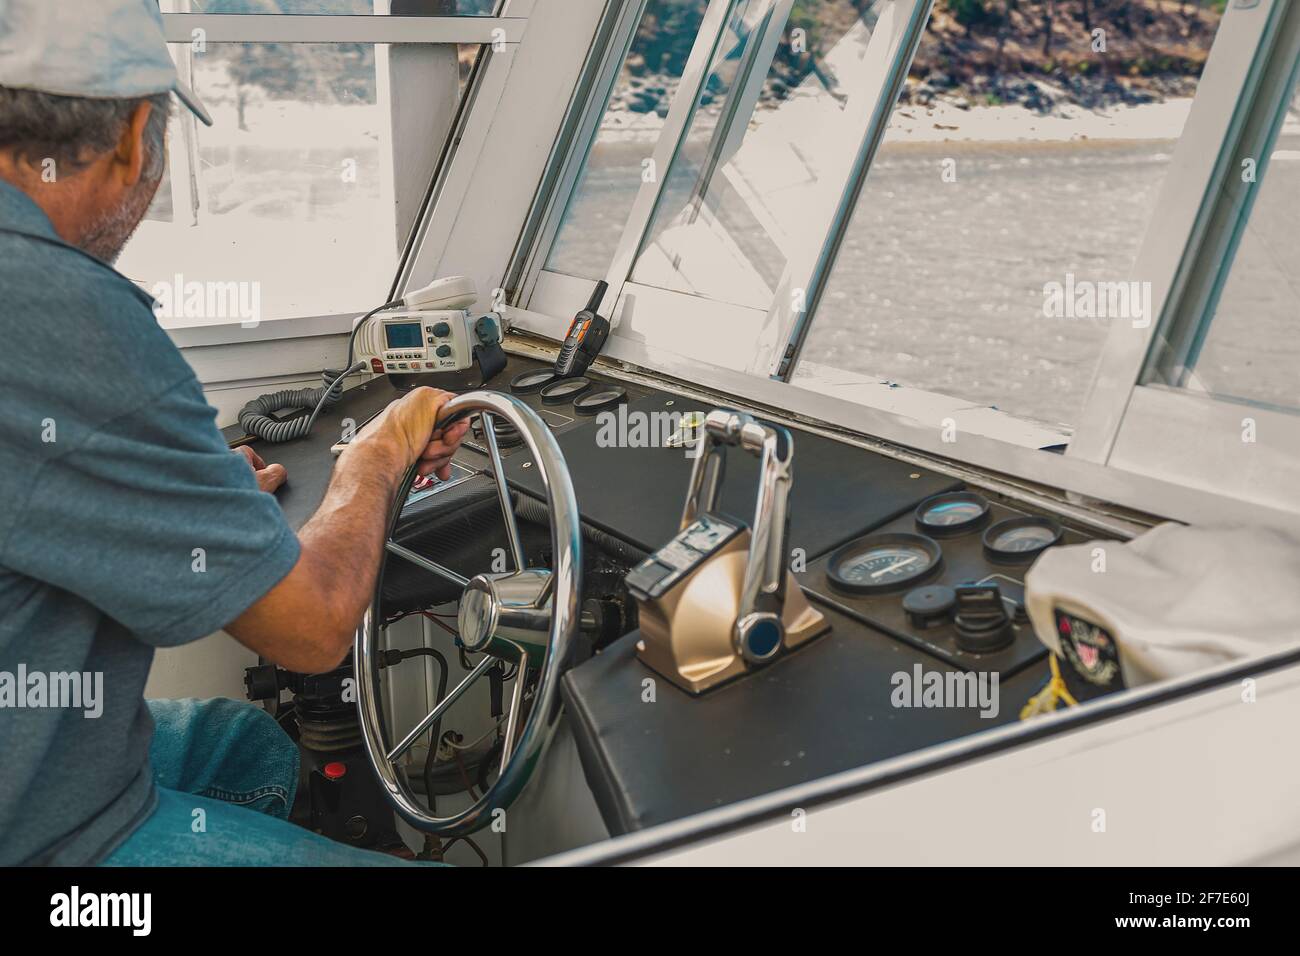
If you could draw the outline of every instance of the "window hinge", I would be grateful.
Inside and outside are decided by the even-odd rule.
[[[784,381],[789,371],[795,355],[795,345],[792,343],[788,343],[776,371],[772,377],[775,379]]]

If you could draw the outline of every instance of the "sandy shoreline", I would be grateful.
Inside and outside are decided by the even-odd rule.
[[[1061,106],[1046,115],[1016,104],[963,106],[941,99],[927,105],[905,104],[896,107],[885,140],[885,144],[956,142],[1064,142],[1086,140],[1142,141],[1147,140],[1176,140],[1181,134],[1193,101],[1187,97],[1156,103],[1122,105],[1093,109],[1071,105]],[[599,134],[602,142],[655,142],[664,121],[654,113],[619,112],[607,113]]]

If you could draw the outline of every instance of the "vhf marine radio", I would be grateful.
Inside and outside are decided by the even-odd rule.
[[[610,331],[610,322],[597,313],[608,287],[606,281],[598,281],[586,308],[575,315],[555,362],[554,371],[558,378],[581,376],[587,371],[603,347]]]
[[[468,310],[478,298],[476,289],[471,279],[457,276],[439,280],[378,307],[356,321],[349,339],[347,367],[323,370],[320,388],[288,389],[263,395],[247,403],[239,413],[239,423],[247,435],[278,443],[307,436],[321,411],[341,400],[347,377],[369,368],[373,373],[393,376],[392,383],[401,389],[425,383],[413,377],[463,372],[477,364],[482,380],[469,382],[463,374],[457,380],[436,382],[451,391],[461,391],[484,384],[506,367],[500,318],[495,312],[474,317]],[[286,410],[292,411],[288,418],[280,415]],[[413,376],[405,382],[397,376]]]
[[[467,277],[457,276],[439,280],[402,298],[402,310],[378,313],[364,320],[356,330],[355,353],[358,359],[369,362],[371,372],[393,376],[422,375],[465,371],[478,364],[485,382],[505,367],[505,357],[501,345],[502,331],[499,317],[494,312],[475,316],[469,309],[478,299],[475,283]]]

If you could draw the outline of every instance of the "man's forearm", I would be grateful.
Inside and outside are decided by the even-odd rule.
[[[319,590],[326,596],[333,614],[350,631],[354,629],[371,598],[381,558],[390,506],[407,466],[397,450],[377,442],[357,442],[340,457],[321,507],[299,533],[303,557]]]
[[[228,628],[233,636],[265,657],[295,671],[318,672],[333,669],[346,654],[373,591],[382,551],[390,504],[407,466],[400,450],[379,439],[355,442],[339,459],[321,507],[299,533],[301,552],[298,562],[282,582]]]
[[[469,425],[464,421],[445,430],[436,427],[438,413],[451,394],[418,387],[387,407],[349,446],[337,461],[333,477],[319,510],[300,532],[301,556],[289,574],[226,629],[238,640],[273,662],[302,673],[333,669],[346,654],[373,590],[382,558],[386,521],[395,492],[409,465],[418,463],[421,474],[449,475],[451,462]]]

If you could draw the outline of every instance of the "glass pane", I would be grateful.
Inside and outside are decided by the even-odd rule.
[[[547,270],[590,279],[603,279],[642,181],[643,162],[651,157],[676,86],[679,82],[707,6],[707,0],[650,0],[632,43],[545,266]]]
[[[668,176],[648,234],[632,274],[637,282],[767,311],[792,251],[820,241],[808,214],[818,190],[827,188],[826,174],[844,158],[828,148],[846,128],[845,107],[851,94],[861,90],[859,78],[880,4],[838,0],[819,0],[794,4],[788,23],[771,22],[774,0],[742,0],[736,5],[715,57],[696,112]]]
[[[123,252],[117,267],[158,298],[164,307],[159,320],[167,327],[358,311],[384,300],[397,270],[397,242],[391,164],[384,156],[391,118],[377,97],[377,47],[365,44],[218,44],[193,57],[194,87],[214,118],[213,128],[191,123],[177,106],[169,131],[169,170],[144,221]],[[464,83],[479,49],[469,45],[447,66]],[[230,302],[226,289],[244,296],[238,310]],[[173,45],[173,53],[184,62],[187,45]],[[197,131],[197,141],[187,141],[185,127]]]
[[[932,18],[865,184],[811,328],[793,381],[802,386],[831,392],[882,382],[928,391],[1068,430],[1077,423],[1111,321],[1132,321],[1100,291],[1131,280],[1135,258],[1184,123],[1220,17],[1215,4],[1143,5],[1143,17],[1126,15],[1127,4],[1091,4],[1089,29],[1104,31],[1105,53],[1093,50],[1095,34],[1059,17],[1049,33],[1040,15],[1016,14],[1008,21],[973,18],[968,26],[936,13]],[[1091,304],[1065,310],[1062,292],[1092,288]]]
[[[1218,297],[1202,330],[1202,341],[1192,345],[1190,358],[1184,364],[1165,353],[1155,380],[1220,397],[1262,405],[1294,409],[1300,408],[1300,244],[1296,240],[1296,225],[1300,220],[1300,86],[1295,86],[1275,145],[1258,179],[1252,208],[1243,226],[1236,251],[1219,282]]]
[[[365,15],[370,14],[390,14],[406,16],[492,16],[500,0],[161,0],[161,8],[165,13],[254,14]]]

